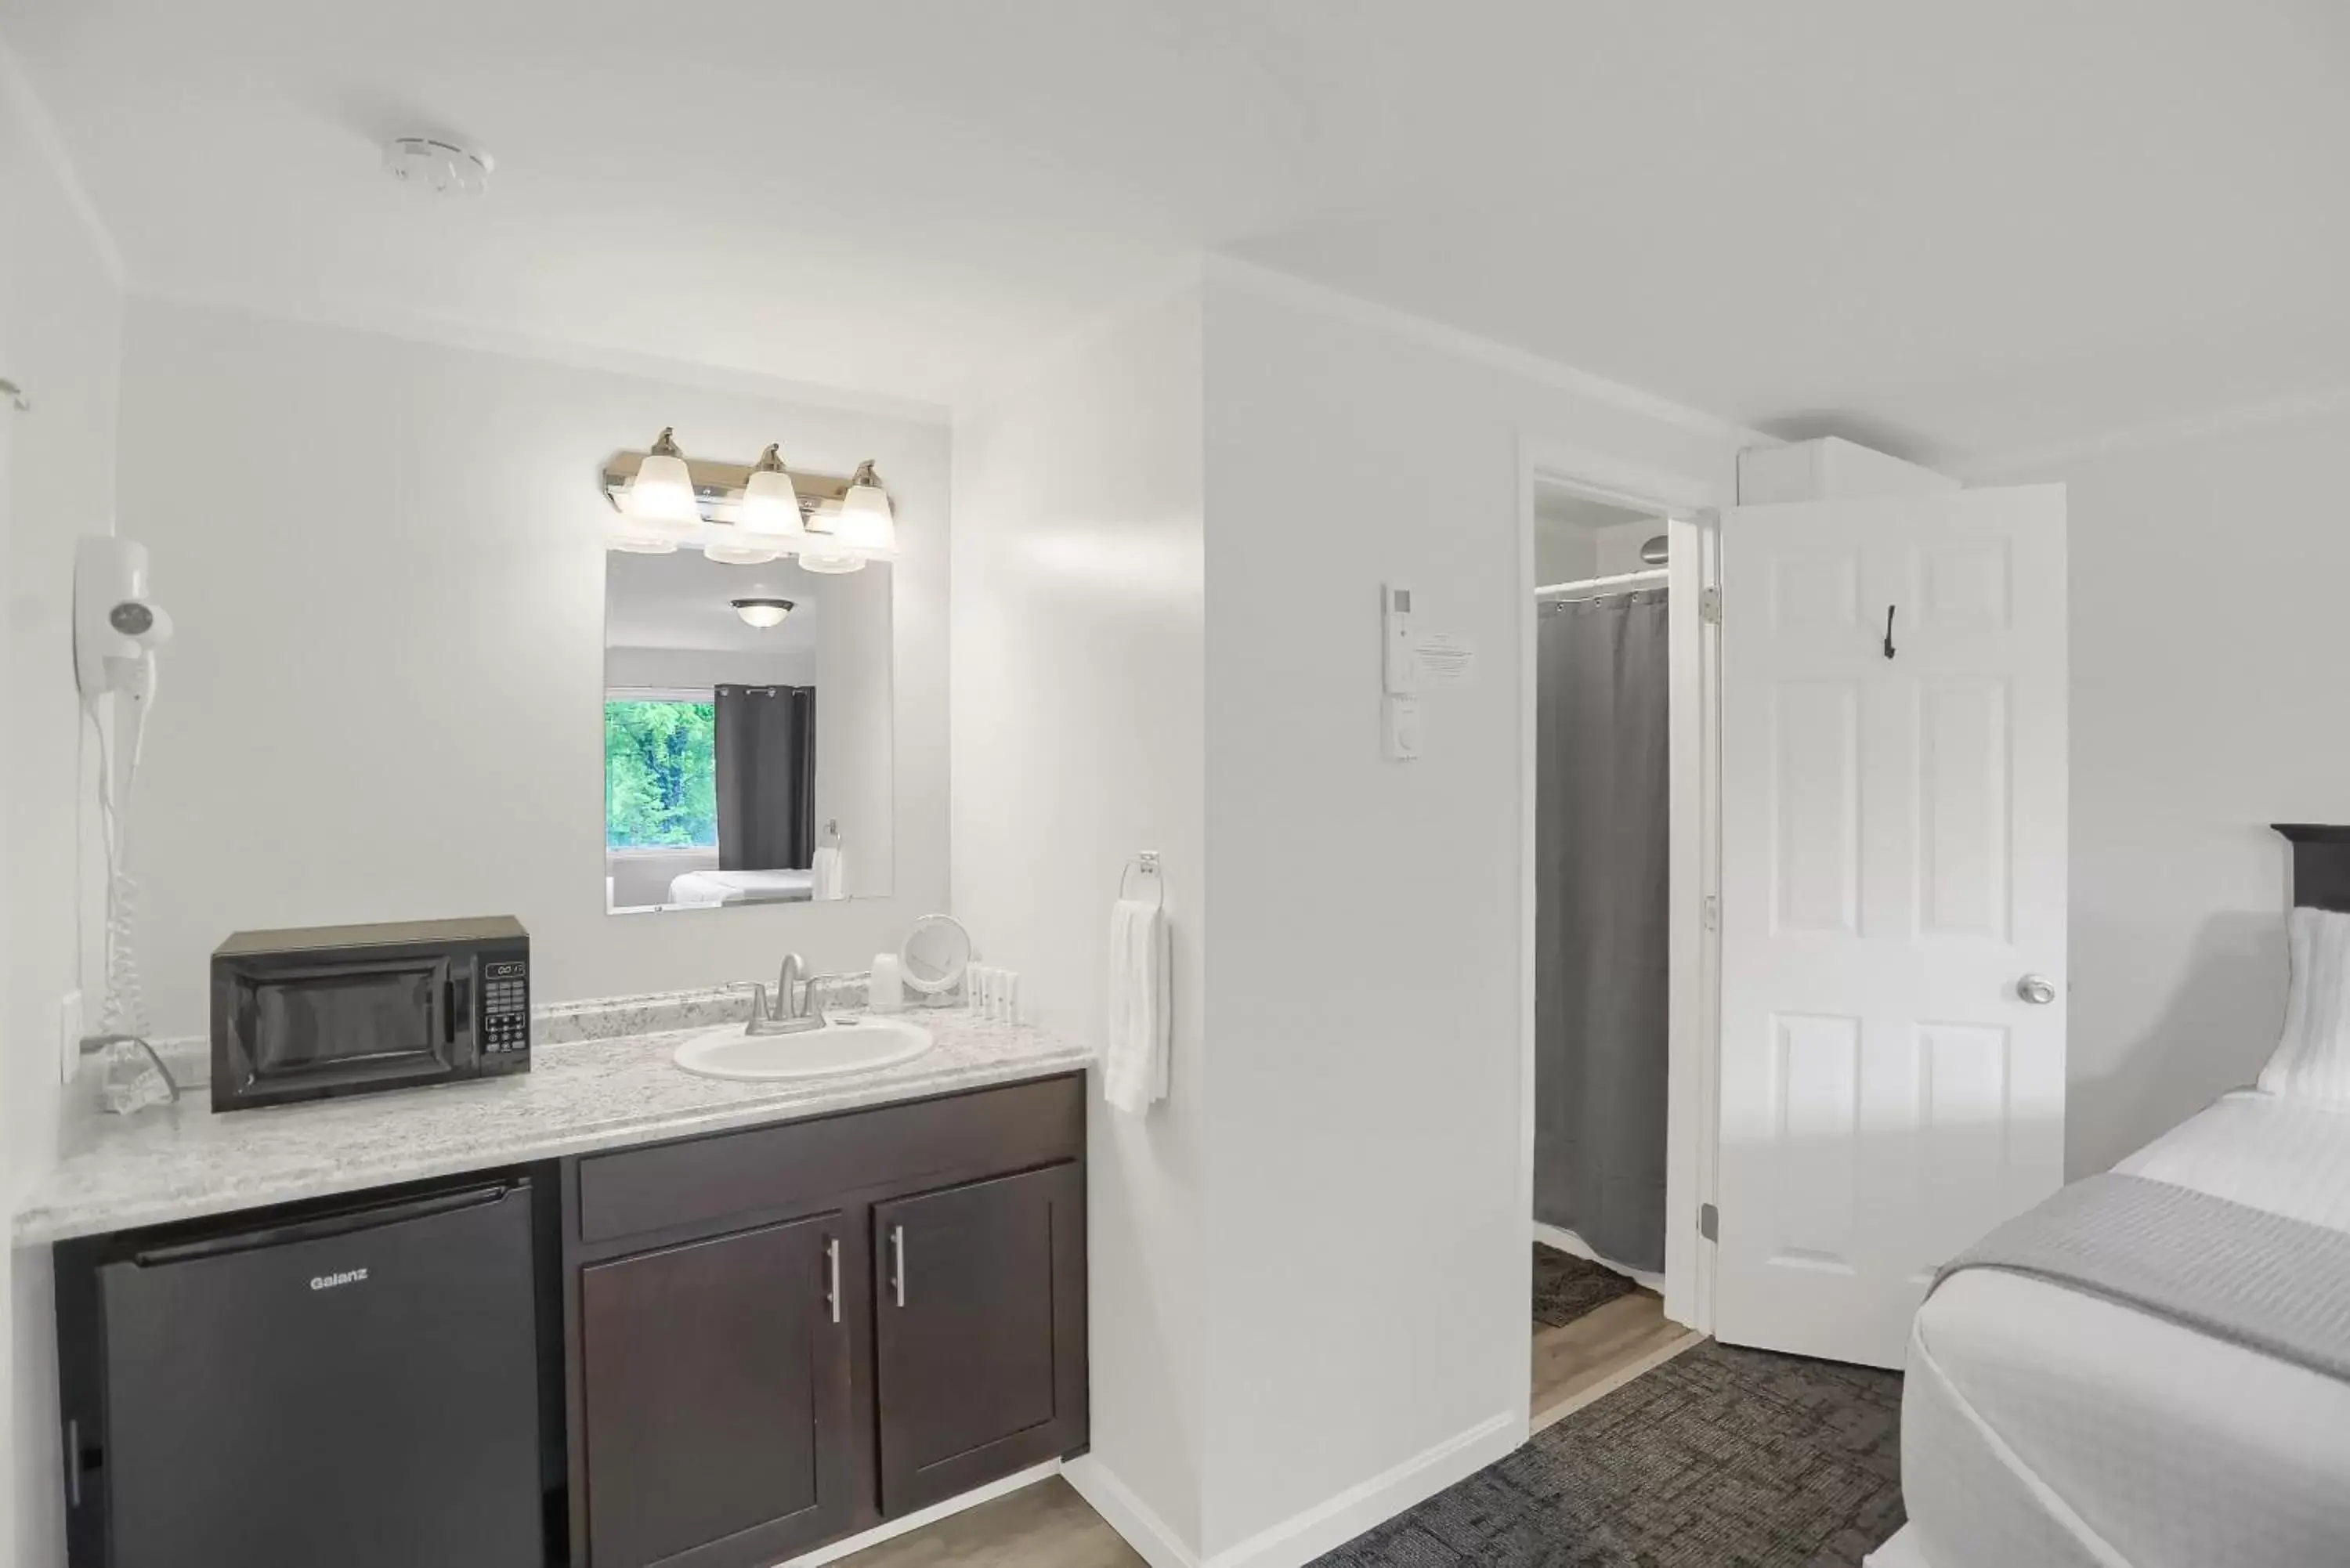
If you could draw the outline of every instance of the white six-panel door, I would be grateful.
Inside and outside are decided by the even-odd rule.
[[[1722,932],[1715,1332],[1721,1340],[1887,1367],[1900,1366],[1909,1322],[1937,1264],[2062,1184],[2064,1102],[2067,763],[2064,498],[2061,485],[1732,509],[1722,519]]]

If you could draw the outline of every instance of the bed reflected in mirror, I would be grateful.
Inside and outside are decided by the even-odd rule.
[[[661,555],[608,551],[604,689],[607,910],[630,913],[888,896],[891,884],[890,567],[879,560],[850,573],[811,573],[788,557],[758,566],[720,564],[690,547]]]

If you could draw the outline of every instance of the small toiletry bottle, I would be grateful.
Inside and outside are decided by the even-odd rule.
[[[905,1002],[900,960],[896,953],[879,953],[872,961],[868,987],[868,1004],[869,1011],[879,1013],[894,1013],[903,1010]]]

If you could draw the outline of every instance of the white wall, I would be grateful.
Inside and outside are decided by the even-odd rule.
[[[1639,553],[1648,541],[1666,533],[1668,524],[1661,517],[1610,525],[1596,532],[1595,536],[1596,569],[1600,575],[1617,575],[1653,569]]]
[[[96,960],[82,934],[99,888],[93,812],[84,809],[84,735],[69,659],[73,539],[111,530],[122,305],[112,244],[97,223],[4,44],[0,50],[0,375],[21,383],[36,404],[30,412],[0,411],[0,706],[10,744],[0,768],[0,1199],[5,1208],[54,1158],[62,1111],[57,1054],[60,999],[77,987],[94,989]],[[8,1254],[0,1307],[0,1467],[8,1476],[0,1560],[39,1568],[62,1560],[49,1263],[45,1250]]]
[[[891,808],[893,772],[889,594],[891,572],[870,567],[858,573],[831,576],[825,585],[814,682],[817,689],[816,816],[820,835],[827,824],[837,824],[846,894],[856,899],[887,897],[892,892],[896,829]],[[946,736],[942,728],[912,738],[927,752],[920,761],[943,810],[947,779]],[[915,915],[944,908],[944,888],[938,884],[946,867],[933,861],[930,873],[932,901]],[[943,594],[931,610],[941,622],[934,629],[944,640],[948,611]],[[885,466],[882,476],[894,487],[897,479]],[[932,852],[943,859],[943,845]]]
[[[144,299],[132,304],[126,343],[120,492],[123,531],[151,545],[157,593],[176,615],[179,635],[165,659],[132,829],[131,857],[145,887],[140,946],[158,1029],[200,1033],[208,952],[226,932],[250,927],[511,911],[533,931],[538,996],[549,1001],[754,978],[794,947],[820,968],[858,968],[946,898],[946,429],[934,425]],[[605,915],[601,756],[604,457],[644,443],[665,423],[695,452],[747,456],[773,440],[822,472],[876,458],[895,498],[904,557],[894,567],[896,897],[838,906],[763,906],[659,919]]]
[[[610,904],[616,909],[649,910],[668,903],[671,887],[678,877],[692,872],[719,870],[719,853],[715,846],[671,849],[607,852],[606,871],[611,881]]]
[[[2071,1038],[2066,1168],[2075,1177],[2105,1167],[2229,1088],[2249,1083],[2273,1045],[2282,1015],[2287,854],[2267,824],[2289,821],[2350,823],[2350,723],[2345,720],[2342,592],[2350,576],[2350,510],[2341,479],[2350,443],[2350,407],[2274,423],[2169,441],[1989,481],[2064,480],[2069,486],[2072,773]]]
[[[1535,540],[1535,576],[1538,585],[1582,581],[1598,574],[1598,538],[1593,530],[1572,524],[1537,522]]]
[[[1206,1054],[1214,1093],[1206,1147],[1209,1280],[1205,1547],[1249,1561],[1300,1561],[1264,1532],[1389,1470],[1463,1444],[1380,1499],[1391,1510],[1515,1443],[1526,1393],[1527,1209],[1521,1179],[1523,844],[1519,442],[1534,437],[1727,487],[1742,434],[1706,421],[1669,423],[1599,400],[1571,375],[1541,378],[1522,360],[1266,275],[1219,265],[1206,287],[1208,877],[1215,891]],[[1483,656],[1476,683],[1424,695],[1424,757],[1399,764],[1380,758],[1375,607],[1381,581],[1411,587],[1419,627],[1471,634]]]
[[[707,689],[720,683],[755,684],[811,684],[816,677],[816,650],[813,648],[797,648],[777,652],[712,649],[615,647],[605,649],[605,680],[608,690],[650,689]]]
[[[1161,851],[1174,940],[1174,1039],[1171,1100],[1140,1121],[1094,1106],[1088,1118],[1092,1453],[1076,1473],[1089,1496],[1131,1532],[1137,1507],[1157,1521],[1149,1529],[1190,1550],[1200,1541],[1203,1386],[1201,1147],[1210,1086],[1203,1067],[1204,931],[1201,307],[1197,285],[1184,283],[1106,322],[983,407],[957,417],[954,462],[953,876],[956,907],[985,955],[1022,971],[1024,1002],[1038,1022],[1081,1040],[1099,1040],[1105,1024],[1107,911],[1124,859],[1142,848]]]

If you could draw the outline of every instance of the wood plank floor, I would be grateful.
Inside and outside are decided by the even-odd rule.
[[[1144,1563],[1063,1480],[1055,1477],[840,1560],[845,1568],[941,1568],[948,1563],[986,1568],[1136,1568]],[[1533,1427],[1538,1431],[1696,1343],[1701,1336],[1663,1318],[1661,1298],[1645,1288],[1605,1304],[1562,1327],[1534,1327],[1532,1343]]]
[[[1661,1298],[1655,1292],[1640,1289],[1602,1305],[1567,1324],[1554,1327],[1535,1326],[1532,1348],[1532,1428],[1538,1431],[1694,1344],[1701,1335],[1663,1317]]]
[[[941,1568],[950,1563],[970,1568],[1142,1568],[1143,1561],[1060,1477],[1054,1477],[838,1561],[844,1568]]]

